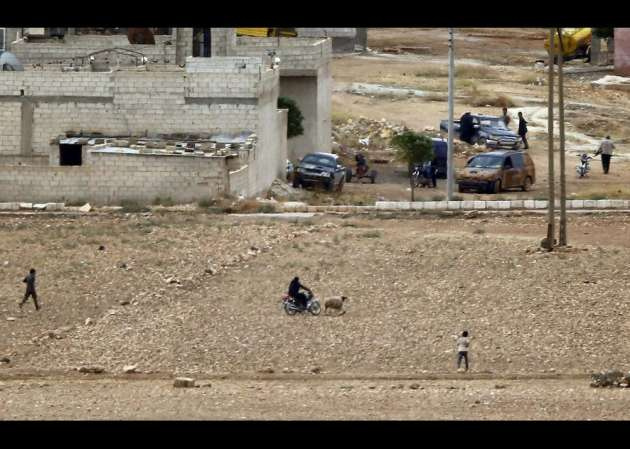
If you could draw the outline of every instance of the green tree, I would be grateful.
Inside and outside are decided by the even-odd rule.
[[[304,118],[302,114],[295,101],[287,97],[278,97],[277,107],[280,109],[288,109],[288,115],[287,138],[290,138],[301,135],[303,134],[304,130],[302,125]]]
[[[434,156],[433,143],[431,138],[423,134],[414,132],[408,130],[392,138],[391,143],[396,150],[397,158],[402,161],[407,163],[409,170],[411,176],[411,170],[414,164],[421,164],[433,160]],[[411,199],[414,202],[415,198],[414,192],[415,184],[413,179],[410,175]]]
[[[593,28],[593,35],[597,36],[597,37],[605,39],[612,38],[614,37],[614,28],[610,27],[606,27],[608,28]]]

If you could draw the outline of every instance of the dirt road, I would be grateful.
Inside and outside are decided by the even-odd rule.
[[[59,381],[46,379],[23,381],[5,381],[0,383],[0,391],[3,399],[1,409],[3,419],[86,420],[110,419],[223,420],[513,420],[582,420],[627,419],[627,411],[630,404],[630,389],[591,389],[583,380],[447,380],[419,381],[347,380],[341,381],[319,380],[314,376],[308,380],[235,381],[231,380],[198,380],[199,389],[173,389],[172,381],[112,380]]]

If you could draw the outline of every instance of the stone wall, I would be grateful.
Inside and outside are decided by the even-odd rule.
[[[227,185],[227,166],[225,157],[210,157],[128,154],[121,152],[98,152],[90,151],[85,166],[0,166],[0,201],[57,202],[88,201],[98,204],[117,204],[124,200],[143,202],[151,202],[157,197],[169,197],[178,202],[191,202],[218,195],[223,192]]]
[[[618,75],[625,76],[630,76],[630,28],[614,28],[614,59],[615,71]]]

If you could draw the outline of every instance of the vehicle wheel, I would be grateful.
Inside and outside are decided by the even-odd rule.
[[[318,301],[314,301],[311,305],[310,309],[309,310],[311,314],[316,316],[320,314],[321,310],[321,307],[319,302]]]
[[[294,176],[293,179],[292,184],[293,188],[299,188],[300,186],[300,181],[298,176]]]
[[[492,193],[496,193],[494,194],[500,193],[502,188],[501,184],[501,180],[496,180],[493,185]]]
[[[296,314],[297,312],[297,310],[289,306],[288,302],[284,307],[286,314],[291,316]]]
[[[522,190],[525,192],[529,191],[531,189],[532,181],[530,177],[526,177],[526,178],[522,187]]]
[[[328,181],[330,182],[325,183],[325,189],[330,192],[334,190],[334,180]]]
[[[464,191],[464,189],[462,185],[460,184],[458,184],[458,191],[459,193],[463,193]]]
[[[345,177],[346,182],[350,183],[352,179],[353,175],[352,170],[349,168],[347,168],[346,171],[346,179]]]
[[[371,183],[374,184],[375,182],[375,181],[377,174],[376,170],[373,170],[370,175]]]

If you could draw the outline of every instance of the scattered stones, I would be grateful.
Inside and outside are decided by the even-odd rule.
[[[123,367],[123,372],[126,374],[136,373],[137,371],[137,364],[133,364],[135,365],[127,365]]]
[[[192,378],[183,377],[179,377],[174,379],[174,387],[177,388],[191,388],[195,387],[195,380]]]
[[[181,282],[177,279],[173,277],[170,277],[165,280],[165,282],[168,284],[181,284]]]
[[[0,363],[9,364],[11,361],[9,357],[4,356],[0,358]]]
[[[85,213],[89,213],[92,209],[91,205],[88,203],[84,204],[86,205],[80,207],[79,210],[81,212]]]
[[[410,389],[416,390],[420,388],[420,384],[416,383],[414,383],[409,386]]]
[[[292,370],[288,368],[284,368],[283,371],[283,373],[288,374],[293,373],[293,370]]]
[[[85,323],[84,321],[85,326],[89,326],[94,324],[94,323],[92,319],[88,317],[85,321]]]
[[[78,372],[82,373],[99,374],[104,372],[105,371],[103,367],[99,366],[82,366],[78,368]]]
[[[14,317],[8,317],[7,316],[6,321],[16,321],[16,318]]]
[[[466,219],[470,219],[475,218],[479,216],[479,212],[475,210],[471,210],[464,213],[463,216]]]
[[[504,389],[508,386],[500,384],[497,384],[493,387],[496,389]]]
[[[211,267],[205,269],[205,273],[208,274],[213,275],[217,274],[217,270],[215,268]]]
[[[630,373],[624,376],[623,372],[616,370],[610,370],[598,373],[594,373],[591,375],[592,379],[590,386],[595,388],[604,387],[621,387],[622,384],[626,384],[630,383]]]
[[[315,367],[311,369],[311,371],[313,374],[317,374],[321,373],[322,369],[319,367]]]
[[[273,374],[275,372],[274,369],[270,368],[265,368],[263,369],[258,371],[259,373],[264,374]]]
[[[118,264],[118,268],[123,269],[127,269],[127,267],[126,263],[123,262]]]
[[[125,306],[130,304],[130,301],[128,300],[120,300],[119,303],[120,305]]]
[[[105,250],[105,246],[101,245],[98,247],[99,252],[100,251],[104,251]]]

